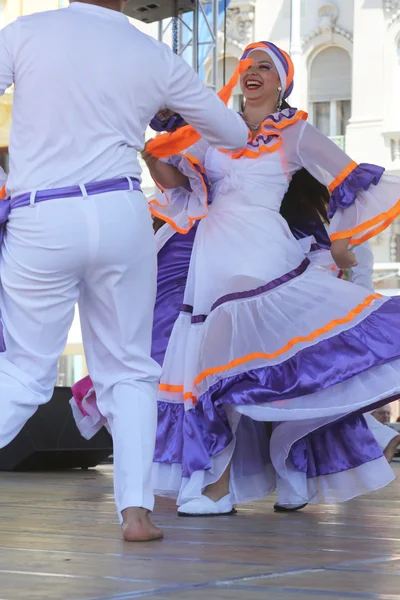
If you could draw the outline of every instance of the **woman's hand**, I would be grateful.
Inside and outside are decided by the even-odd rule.
[[[141,153],[141,155],[148,168],[150,169],[156,165],[159,160],[160,159],[158,159],[148,152],[146,150],[148,143],[152,140],[148,140],[146,143],[144,150]]]
[[[331,253],[334,260],[338,268],[342,270],[354,267],[358,265],[356,258],[354,254],[349,248],[350,237],[345,239],[335,240],[331,243]]]
[[[172,189],[187,185],[189,182],[188,178],[181,173],[177,168],[155,157],[145,150],[150,139],[146,144],[146,145],[141,155],[153,179],[161,188],[168,189]]]

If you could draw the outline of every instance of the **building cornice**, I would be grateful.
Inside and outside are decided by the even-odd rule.
[[[353,42],[353,37],[352,33],[338,23],[339,12],[337,7],[332,3],[326,2],[318,9],[319,24],[317,28],[304,38],[302,44],[304,48],[311,43],[312,43],[315,38],[323,39],[327,42],[332,40],[335,33],[347,39],[351,42]]]
[[[383,0],[384,10],[386,16],[388,21],[389,26],[396,22],[400,20],[400,0]]]
[[[230,4],[227,13],[226,25],[227,41],[228,41],[235,46],[242,49],[249,43],[253,41],[254,33],[255,4],[255,0],[233,0]]]

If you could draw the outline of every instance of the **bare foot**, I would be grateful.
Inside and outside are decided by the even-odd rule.
[[[123,523],[122,528],[124,540],[132,542],[144,542],[163,538],[163,532],[155,526],[153,524],[150,519],[148,510],[146,509],[134,507],[130,507],[122,511]]]
[[[400,444],[400,435],[397,436],[391,440],[383,452],[383,453],[385,457],[389,463],[391,462],[396,452],[397,448]]]

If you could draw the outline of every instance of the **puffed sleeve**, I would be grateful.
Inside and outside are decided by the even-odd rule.
[[[172,189],[165,189],[159,188],[158,192],[149,201],[149,206],[153,215],[165,221],[176,231],[183,234],[188,233],[196,221],[203,219],[207,216],[210,197],[210,186],[203,166],[208,145],[204,140],[200,140],[185,153],[174,156],[167,160],[189,179],[188,185]]]
[[[365,163],[357,164],[331,140],[306,122],[298,139],[297,152],[299,163],[319,181],[328,187],[331,194],[329,207],[330,227],[330,240],[350,238],[352,245],[360,244],[371,238],[389,226],[400,214],[400,178],[395,176],[384,173],[384,168],[374,165]]]

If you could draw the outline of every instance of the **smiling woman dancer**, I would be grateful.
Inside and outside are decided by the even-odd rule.
[[[340,502],[381,487],[393,479],[393,474],[361,413],[400,394],[400,299],[382,297],[356,285],[333,277],[311,265],[279,211],[293,174],[304,168],[331,191],[329,210],[332,255],[340,269],[356,266],[355,258],[348,246],[362,243],[389,225],[400,213],[400,179],[383,173],[382,167],[355,163],[326,137],[307,123],[305,113],[281,105],[293,88],[293,66],[289,56],[268,41],[249,45],[242,58],[253,61],[239,79],[246,101],[243,117],[252,132],[245,149],[234,153],[210,148],[188,125],[148,143],[145,156],[153,176],[163,191],[150,203],[153,214],[169,223],[157,232],[159,248],[159,284],[153,340],[153,356],[164,364],[158,399],[158,434],[153,477],[158,494],[177,496],[181,515],[209,515],[230,514],[235,504],[263,498],[278,486],[280,499],[296,506],[310,502]],[[76,389],[77,404],[86,415],[74,408],[82,429],[93,426],[94,396],[82,386]],[[190,259],[179,261],[180,243],[190,244],[197,228]],[[157,159],[172,156],[168,164]],[[264,423],[272,423],[270,436]]]

